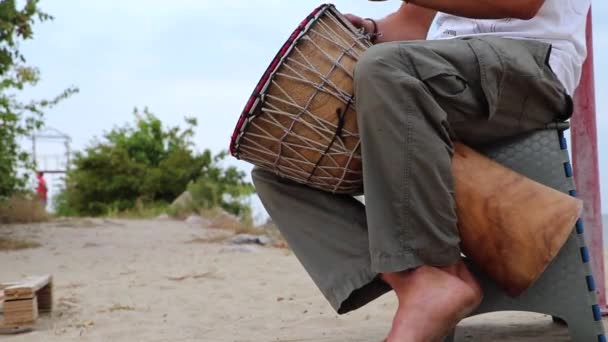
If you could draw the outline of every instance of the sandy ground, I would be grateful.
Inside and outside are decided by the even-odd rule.
[[[173,221],[78,220],[53,222],[42,225],[0,227],[1,236],[23,237],[40,242],[43,247],[13,252],[0,252],[0,281],[9,281],[36,274],[52,274],[54,278],[55,309],[51,316],[42,316],[33,332],[16,335],[0,335],[0,340],[13,342],[26,341],[227,341],[235,342],[260,341],[304,342],[313,341],[381,341],[389,329],[395,301],[392,295],[387,295],[356,313],[338,317],[323,299],[293,255],[287,250],[264,248],[246,249],[202,241],[226,233]],[[566,330],[552,323],[550,317],[532,314],[502,313],[465,320],[458,329],[458,341],[568,341]]]

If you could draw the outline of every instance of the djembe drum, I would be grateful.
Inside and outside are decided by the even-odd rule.
[[[297,28],[280,50],[264,74],[246,105],[233,134],[230,149],[233,156],[273,172],[280,176],[324,191],[355,195],[363,192],[362,163],[353,94],[353,73],[359,56],[372,45],[367,36],[358,30],[331,5],[322,5],[311,13]],[[462,241],[463,252],[510,295],[517,296],[534,283],[563,246],[582,210],[581,202],[571,197],[519,175],[463,145],[456,143],[452,165],[455,187],[459,230]]]

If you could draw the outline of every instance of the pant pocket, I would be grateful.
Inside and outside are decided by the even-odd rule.
[[[473,84],[453,70],[447,70],[423,79],[423,81],[437,102],[444,110],[447,116],[448,122],[455,123],[474,120],[485,119],[485,107],[483,103],[479,98],[479,94],[475,90],[478,85]]]
[[[477,69],[473,67],[476,62],[476,57],[464,42],[455,41],[441,41],[441,43],[450,44],[449,48],[440,49],[439,46],[431,46],[422,53],[424,60],[415,64],[417,77],[422,81],[437,103],[446,112],[448,122],[452,123],[475,120],[486,120],[486,106],[483,94],[481,90]],[[445,50],[448,50],[451,58],[457,58],[459,63],[455,65],[454,61],[444,58]],[[468,68],[463,68],[461,64],[466,64]]]
[[[489,119],[500,126],[515,133],[542,128],[548,123],[561,119],[566,111],[566,94],[563,86],[547,65],[551,48],[549,44],[535,41],[507,39],[496,37],[475,37],[466,40],[478,59],[480,67],[480,75],[481,85],[488,104]]]

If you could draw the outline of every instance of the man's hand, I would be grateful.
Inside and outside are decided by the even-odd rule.
[[[355,27],[359,29],[363,29],[364,32],[371,35],[374,31],[374,25],[371,19],[366,19],[353,14],[346,14],[345,16]],[[375,41],[378,42],[380,37],[379,36],[375,38]],[[376,33],[379,33],[379,28],[377,28],[378,32]]]
[[[403,4],[399,10],[382,19],[376,21],[378,35],[375,40],[376,43],[395,41],[416,40],[422,40],[426,38],[428,31],[437,11],[427,9],[413,5]],[[347,19],[356,27],[364,29],[368,33],[374,32],[374,25],[372,21],[352,14],[346,14]]]
[[[426,33],[414,36],[411,32],[415,32],[407,22],[403,22],[396,20],[390,16],[379,20],[375,20],[376,24],[370,19],[363,18],[352,14],[347,14],[346,16],[355,27],[363,29],[367,33],[371,35],[375,33],[377,34],[372,37],[372,41],[376,44],[385,42],[423,39],[426,37]],[[376,26],[376,30],[374,30],[374,26]]]
[[[373,31],[373,25],[371,21],[358,16],[353,14],[345,14],[345,17],[357,28],[362,29],[367,33],[372,33]]]

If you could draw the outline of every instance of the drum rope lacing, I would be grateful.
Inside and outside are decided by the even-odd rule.
[[[255,129],[249,129],[247,134],[241,134],[242,141],[239,146],[241,157],[257,164],[273,170],[282,177],[298,180],[308,179],[309,184],[316,187],[331,188],[335,191],[354,190],[360,187],[360,182],[345,178],[349,175],[361,174],[361,171],[350,170],[335,159],[339,156],[346,157],[348,167],[355,159],[360,160],[358,135],[345,127],[345,116],[354,103],[351,94],[333,82],[330,76],[334,71],[339,70],[352,79],[354,75],[339,62],[344,56],[357,60],[360,52],[370,46],[362,34],[352,35],[353,30],[335,23],[344,23],[329,10],[327,18],[318,18],[316,27],[311,27],[292,42],[293,46],[288,51],[272,74],[268,83],[259,94],[261,109],[257,114],[251,113],[256,119],[248,118],[248,123]],[[331,54],[320,45],[321,41],[336,46],[340,53],[339,58],[329,72],[322,74],[295,43],[304,40],[318,51],[320,57],[326,58],[333,62],[337,56]],[[336,110],[337,122],[317,116],[310,109],[314,97],[322,93],[326,94],[346,104],[344,110]],[[300,105],[276,80],[277,76],[307,85],[314,90],[307,102]],[[294,129],[296,123],[322,138],[326,137],[325,143],[303,136],[298,136]],[[315,162],[309,161],[299,150],[312,151],[321,155]],[[349,137],[356,138],[356,144],[348,149],[343,140]],[[272,160],[266,158],[277,154],[269,141],[277,141],[279,148],[278,156]],[[274,127],[284,132],[280,138],[275,138],[271,133]],[[314,82],[305,76],[316,74],[320,81]],[[268,93],[270,83],[275,90],[274,94]],[[319,44],[311,38],[312,34],[320,40]],[[292,120],[287,126],[281,122]],[[291,157],[285,154],[289,150]],[[288,111],[290,107],[296,111]]]
[[[312,29],[310,31],[315,34],[342,49],[340,56],[335,60],[318,44],[307,34],[302,37],[303,40],[307,40],[310,44],[314,45],[322,54],[325,58],[335,62],[326,74],[321,74],[301,51],[296,46],[295,49],[309,66],[304,65],[289,57],[286,59],[290,62],[295,62],[309,71],[316,73],[321,82],[317,83],[311,82],[286,63],[283,65],[299,77],[294,77],[284,73],[277,72],[277,75],[288,78],[311,85],[316,90],[310,96],[304,107],[300,109],[299,113],[292,117],[291,125],[287,128],[280,140],[279,150],[273,166],[278,170],[278,164],[282,156],[283,148],[286,138],[293,133],[293,128],[296,123],[305,122],[304,120],[300,120],[304,114],[308,114],[319,124],[319,117],[310,114],[309,108],[313,101],[322,91],[329,93],[330,88],[336,91],[340,94],[331,94],[342,101],[346,100],[347,104],[352,101],[348,93],[343,91],[331,81],[329,77],[340,64],[339,63],[348,52],[352,52],[353,46],[348,46],[337,44],[335,40],[325,34]],[[335,37],[340,36],[320,19],[318,24]],[[323,157],[321,157],[311,172],[311,176],[306,180],[309,182]],[[281,87],[281,90],[289,99],[295,103],[295,101]],[[335,141],[335,137],[328,146],[326,153],[327,153]],[[273,80],[273,84],[280,88],[279,84]],[[344,68],[340,68],[345,72]],[[354,76],[349,74],[351,78]]]
[[[339,109],[336,110],[336,114],[338,118],[338,122],[337,125],[336,130],[332,139],[328,145],[325,151],[321,154],[307,180],[308,183],[312,177],[323,159],[328,153],[334,144],[337,138],[342,138],[342,131],[345,123],[344,119],[345,115],[348,111],[353,102],[351,97],[347,104],[345,109],[342,111]],[[340,180],[334,187],[335,192],[337,188],[344,180],[346,171],[345,173],[344,171]],[[355,153],[351,152],[351,156]]]

